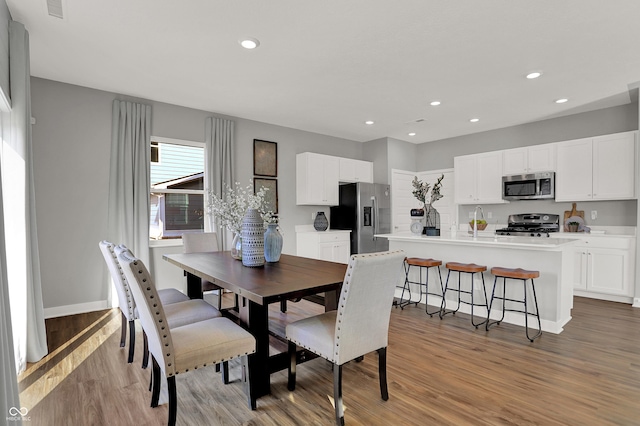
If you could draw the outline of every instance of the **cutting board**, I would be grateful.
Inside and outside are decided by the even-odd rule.
[[[563,224],[565,229],[563,230],[568,231],[568,229],[566,225],[567,220],[571,217],[576,216],[582,218],[584,222],[584,211],[578,211],[576,208],[576,203],[572,203],[572,210],[570,211],[565,211],[564,213],[564,217]]]

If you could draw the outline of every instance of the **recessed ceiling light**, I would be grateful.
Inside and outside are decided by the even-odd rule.
[[[407,134],[410,136],[414,136],[417,134],[415,132],[411,132]]]
[[[535,79],[541,76],[542,74],[542,72],[539,72],[535,71],[537,72],[532,72],[526,75],[526,78],[529,79]]]
[[[559,104],[567,102],[569,100],[566,98],[560,98],[562,99],[558,99],[554,102]]]
[[[479,121],[479,119],[477,118],[473,118],[469,120],[470,122],[475,123]]]
[[[238,40],[241,45],[241,46],[247,49],[253,49],[257,48],[260,44],[259,40],[258,40],[254,38],[245,38]]]
[[[430,104],[430,105],[435,106],[437,106],[441,104],[441,102],[439,101],[432,101]]]
[[[373,125],[374,123],[375,122],[371,120],[367,120],[366,122],[365,120],[365,124],[369,125]]]

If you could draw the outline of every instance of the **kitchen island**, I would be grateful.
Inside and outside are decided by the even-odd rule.
[[[564,326],[571,318],[571,310],[573,305],[572,268],[574,239],[480,235],[475,238],[470,234],[459,232],[455,236],[444,232],[442,236],[418,236],[408,233],[381,234],[376,236],[389,239],[389,250],[403,249],[408,257],[432,258],[442,260],[442,280],[446,282],[447,271],[444,265],[448,262],[474,263],[487,266],[485,277],[487,297],[491,297],[494,278],[489,272],[492,267],[520,268],[540,271],[540,277],[535,280],[535,286],[543,331],[558,334],[562,332]],[[507,285],[507,297],[522,299],[522,283],[516,280],[512,285]],[[507,312],[503,321],[524,327],[523,313]],[[436,271],[432,269],[429,276],[430,292],[440,293]],[[496,319],[500,318],[502,305],[500,301],[496,301],[492,307],[491,318]],[[447,296],[447,309],[455,308],[457,295]],[[438,306],[441,301],[441,297],[429,295],[428,304]],[[475,296],[482,298],[479,280],[476,279]],[[461,304],[460,312],[470,313],[470,305]],[[412,290],[412,300],[417,301],[418,290],[416,285]],[[483,316],[483,308],[476,309],[475,313]],[[462,274],[463,288],[465,279],[469,279],[468,274]],[[451,279],[457,281],[457,274],[451,273]],[[400,297],[402,290],[397,288],[396,296]],[[413,279],[417,281],[418,271]],[[514,308],[522,309],[520,304]],[[424,303],[424,296],[420,302]]]

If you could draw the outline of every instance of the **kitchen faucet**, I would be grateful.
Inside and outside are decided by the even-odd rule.
[[[474,214],[474,220],[473,233],[473,237],[474,239],[477,238],[477,228],[478,224],[477,219],[477,213],[479,208],[481,215],[481,219],[485,220],[484,219],[483,210],[481,206],[480,207],[479,205],[475,207]]]

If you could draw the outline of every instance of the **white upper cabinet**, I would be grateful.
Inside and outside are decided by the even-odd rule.
[[[511,175],[541,172],[556,171],[556,144],[544,144],[507,150],[503,151],[503,175]]]
[[[364,182],[373,183],[373,163],[371,162],[345,158],[339,158],[339,182]]]
[[[502,168],[503,155],[502,151],[484,153],[454,157],[455,188],[454,193],[456,204],[491,204],[506,203],[502,198],[502,178],[503,166]]]
[[[331,156],[307,152],[296,155],[296,200],[297,205],[337,205],[339,193],[339,157],[335,157]]]
[[[631,199],[635,198],[635,164],[636,150],[635,131],[562,142],[557,144],[556,201],[577,201],[600,200]]]

